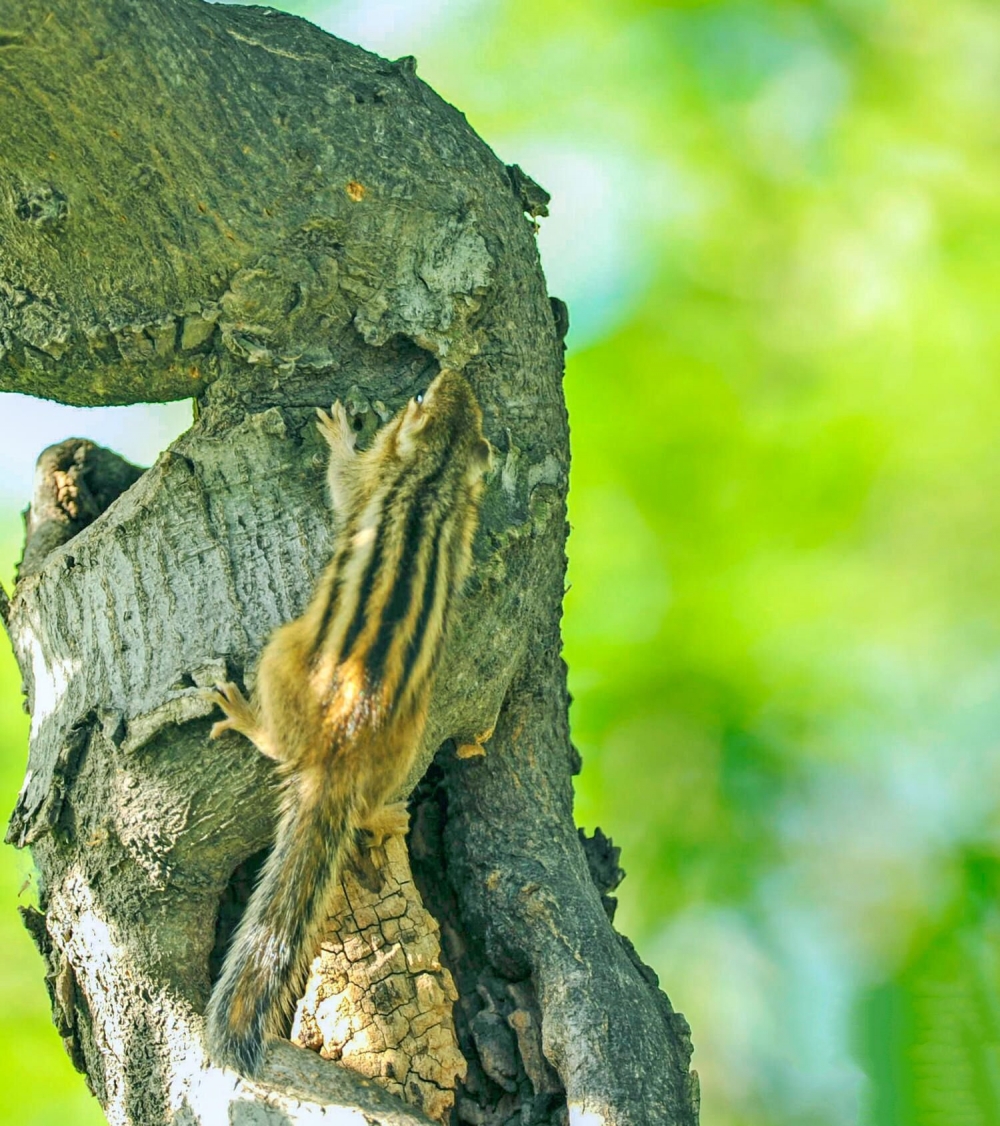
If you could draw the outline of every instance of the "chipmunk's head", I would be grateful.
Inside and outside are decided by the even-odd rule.
[[[411,399],[402,413],[396,439],[397,450],[404,458],[417,455],[444,456],[446,451],[451,451],[451,456],[465,461],[468,465],[470,479],[479,479],[492,465],[492,448],[482,433],[482,411],[466,379],[460,373],[444,368],[434,379],[424,393]]]

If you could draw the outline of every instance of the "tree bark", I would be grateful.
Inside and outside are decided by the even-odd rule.
[[[565,307],[547,297],[532,232],[547,197],[517,168],[506,169],[456,112],[416,77],[414,59],[387,62],[272,9],[212,6],[196,0],[18,0],[0,26],[0,388],[88,405],[195,398],[194,425],[144,473],[79,439],[60,444],[40,458],[24,562],[12,599],[0,605],[23,674],[32,720],[29,766],[7,838],[33,849],[41,902],[24,917],[45,958],[56,1026],[112,1123],[287,1123],[326,1120],[405,1124],[448,1119],[471,1123],[694,1124],[698,1113],[688,1028],[610,919],[617,855],[603,836],[584,840],[573,827],[571,778],[579,763],[569,739],[559,624],[563,589],[568,438],[561,384]],[[269,765],[236,736],[208,744],[209,710],[198,687],[232,676],[249,682],[267,633],[302,609],[331,542],[314,406],[343,398],[365,439],[442,365],[463,368],[479,396],[498,461],[484,503],[474,569],[445,657],[411,797],[410,849],[364,858],[344,878],[345,891],[295,1032],[341,1064],[277,1041],[255,1083],[216,1068],[204,1057],[202,1015],[222,945],[274,823],[274,782]],[[332,995],[350,1028],[334,1033],[322,1024]]]

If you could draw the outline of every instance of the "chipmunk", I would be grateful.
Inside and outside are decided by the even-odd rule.
[[[491,462],[491,447],[482,434],[482,412],[466,379],[455,371],[441,370],[424,395],[410,400],[377,434],[370,450],[358,453],[346,411],[339,401],[319,416],[319,428],[329,447],[328,489],[338,523],[334,551],[302,616],[276,629],[262,651],[252,703],[232,683],[221,684],[207,694],[227,714],[210,732],[239,731],[279,765],[284,787],[275,842],[231,944],[206,1012],[211,1057],[251,1077],[261,1069],[267,1037],[281,1032],[315,950],[341,864],[362,827],[378,841],[407,829],[405,804],[385,805],[401,788],[419,748],[448,621],[469,567],[484,474]]]

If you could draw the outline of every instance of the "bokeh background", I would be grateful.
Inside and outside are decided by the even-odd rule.
[[[285,7],[383,55],[417,54],[420,75],[459,108],[504,161],[519,163],[555,196],[538,238],[551,290],[571,307],[566,383],[572,427],[570,579],[564,622],[575,738],[586,764],[578,783],[578,822],[603,828],[624,849],[619,921],[693,1026],[705,1126],[987,1126],[1000,1124],[1000,605],[1000,380],[1000,6],[989,0],[850,0],[645,3],[641,0],[285,0]],[[39,962],[13,910],[31,898],[26,857],[0,852],[0,1122],[31,1126],[102,1121],[50,1026]],[[45,444],[79,432],[147,464],[188,423],[188,405],[88,412],[41,404],[0,395],[0,550],[10,579],[34,457]],[[26,732],[17,675],[3,645],[0,685],[3,807],[11,808],[23,773]]]

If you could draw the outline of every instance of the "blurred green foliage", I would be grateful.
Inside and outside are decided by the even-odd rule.
[[[624,849],[620,921],[692,1023],[707,1126],[990,1126],[1000,1121],[1000,755],[1000,503],[998,291],[1000,287],[1000,8],[987,0],[850,0],[654,3],[637,0],[499,0],[454,6],[364,45],[419,55],[420,72],[500,153],[555,190],[554,217],[539,235],[543,254],[574,321],[566,384],[572,428],[570,580],[564,627],[573,694],[573,731],[586,763],[577,790],[580,823],[601,825]],[[0,1022],[1,1064],[36,1076],[49,1056],[11,1062],[44,1005],[36,961],[24,940]],[[559,214],[598,184],[597,205],[547,242]],[[349,8],[287,4],[336,33]],[[5,793],[19,785],[18,754],[3,762]],[[23,746],[23,723],[4,717],[8,747]],[[16,1121],[85,1121],[64,1109]],[[17,892],[7,852],[2,877],[11,905]]]

